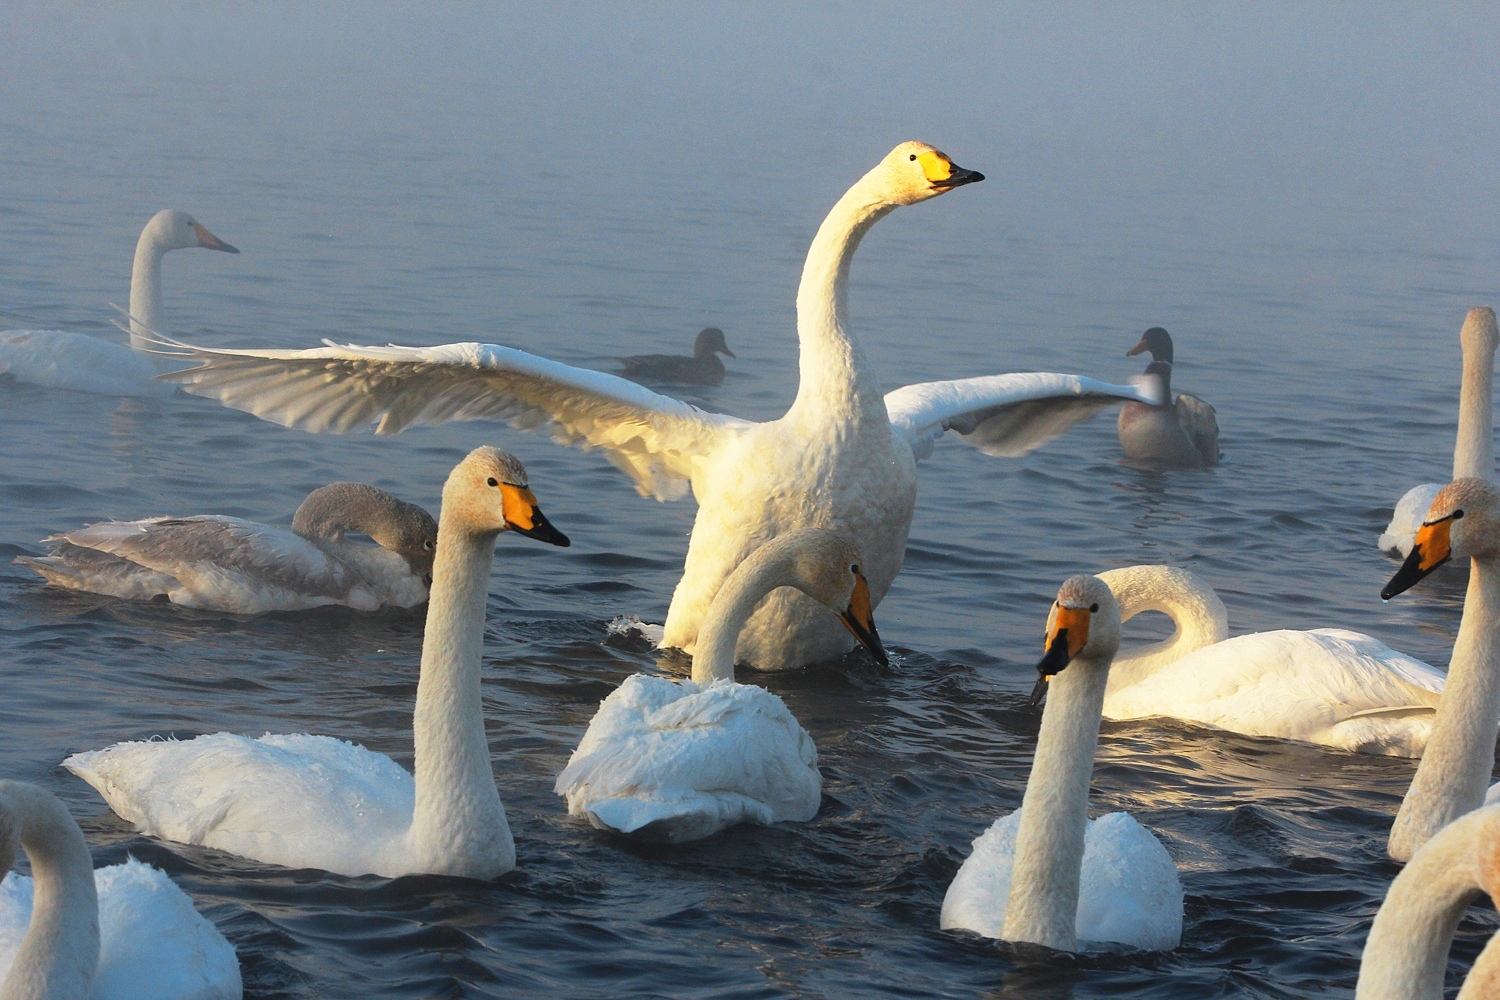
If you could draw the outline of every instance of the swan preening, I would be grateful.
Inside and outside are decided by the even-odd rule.
[[[127,522],[101,522],[43,539],[53,547],[46,557],[17,557],[16,562],[31,567],[56,586],[138,600],[164,597],[181,606],[249,614],[339,604],[370,611],[388,605],[411,607],[427,600],[438,525],[424,509],[364,483],[336,483],[314,490],[297,509],[290,530],[226,516],[159,517]],[[368,535],[376,546],[346,538],[348,531]]]
[[[1494,361],[1500,334],[1494,311],[1486,306],[1469,309],[1460,333],[1463,366],[1452,474],[1452,479],[1473,478],[1490,479],[1494,473],[1492,434],[1492,398]],[[1409,554],[1413,539],[1443,483],[1430,483],[1413,487],[1398,501],[1391,520],[1377,544],[1384,551],[1398,551],[1403,557]]]
[[[1099,573],[1119,602],[1122,621],[1149,610],[1169,614],[1176,628],[1167,640],[1120,650],[1111,666],[1103,711],[1106,718],[1118,720],[1170,717],[1243,734],[1304,741],[1359,752],[1417,757],[1427,745],[1445,674],[1364,634],[1341,629],[1279,630],[1230,637],[1225,606],[1211,587],[1186,570],[1164,566],[1135,566]]]
[[[0,779],[0,973],[0,1000],[239,1000],[243,991],[235,950],[164,872],[134,860],[95,871],[84,837],[64,805],[55,796],[29,783]],[[24,850],[33,871],[30,879],[10,871],[18,850]]]
[[[721,586],[702,625],[691,680],[678,682],[662,677],[634,674],[605,699],[554,788],[566,798],[570,814],[584,816],[596,827],[645,839],[678,843],[704,837],[736,824],[810,820],[819,808],[822,783],[813,742],[777,696],[759,687],[734,682],[734,654],[739,633],[765,596],[782,587],[797,588],[837,617],[880,663],[887,661],[872,619],[870,596],[857,548],[836,531],[804,527],[777,537],[744,560]]]
[[[1198,468],[1218,465],[1220,458],[1218,443],[1219,430],[1214,407],[1197,397],[1182,392],[1173,400],[1170,385],[1173,362],[1173,343],[1167,331],[1159,326],[1145,331],[1139,343],[1125,353],[1130,357],[1149,350],[1153,359],[1143,374],[1157,381],[1158,402],[1125,402],[1118,417],[1117,431],[1126,457],[1135,462],[1161,468]]]
[[[625,375],[646,381],[691,385],[720,385],[726,374],[724,365],[717,355],[721,353],[732,358],[737,357],[728,347],[722,330],[711,327],[702,330],[695,339],[693,356],[689,357],[657,354],[628,356],[621,359]]]
[[[1470,573],[1461,622],[1427,746],[1392,828],[1388,851],[1395,860],[1407,861],[1431,836],[1456,818],[1482,805],[1493,769],[1497,732],[1500,728],[1500,491],[1486,479],[1462,478],[1443,487],[1432,502],[1404,563],[1380,595],[1386,600],[1396,596],[1451,559],[1469,558]]]
[[[1032,768],[1020,809],[998,821],[973,842],[973,849],[947,890],[941,912],[942,929],[969,929],[988,937],[1077,952],[1081,942],[1114,943],[1152,950],[1174,949],[1181,939],[1183,893],[1174,862],[1154,836],[1123,812],[1088,820],[1087,804],[1107,681],[1120,638],[1120,610],[1109,585],[1097,577],[1074,576],[1063,584],[1049,614],[1040,674],[1049,687]]]
[[[395,433],[410,425],[479,418],[502,419],[524,429],[547,428],[556,441],[605,450],[610,460],[633,477],[640,493],[666,500],[683,498],[691,487],[699,506],[681,578],[667,616],[663,644],[693,652],[702,622],[722,582],[749,554],[779,534],[810,524],[831,527],[859,540],[874,606],[879,604],[901,566],[916,499],[916,464],[948,429],[992,456],[1021,455],[1110,404],[1158,399],[1152,391],[1056,373],[1010,374],[910,385],[883,395],[876,370],[848,329],[847,284],[852,257],[868,228],[892,211],[982,179],[928,144],[901,144],[847,191],[824,220],[808,252],[797,296],[800,378],[796,399],[783,418],[760,423],[708,412],[617,377],[561,364],[501,346],[470,343],[425,348],[337,346],[305,350],[209,350],[164,340],[199,367],[167,376],[190,391],[282,424],[312,431],[340,432],[376,423],[377,433]],[[791,668],[842,655],[853,641],[813,599],[784,588],[765,600],[741,634],[736,659],[763,669]]]
[[[144,352],[146,331],[166,331],[162,310],[161,263],[166,251],[198,247],[238,254],[239,250],[216,237],[186,212],[170,209],[157,212],[142,230],[135,253],[130,290],[130,347],[82,334],[56,330],[13,330],[0,332],[0,374],[8,374],[19,381],[48,388],[66,389],[107,395],[146,396],[169,394],[172,388],[152,380],[158,370],[154,356]]]
[[[330,737],[303,735],[244,737],[221,732],[182,742],[173,740],[124,743],[70,757],[63,764],[94,786],[119,815],[150,836],[211,847],[285,867],[316,868],[346,875],[433,873],[488,879],[514,867],[514,845],[493,776],[484,728],[480,682],[484,614],[496,537],[506,530],[561,546],[569,543],[541,514],[520,461],[500,450],[483,446],[472,451],[451,473],[444,488],[414,718],[415,776],[382,755]]]

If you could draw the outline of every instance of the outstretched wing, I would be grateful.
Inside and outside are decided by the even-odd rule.
[[[1215,410],[1212,406],[1199,398],[1185,393],[1179,393],[1176,400],[1175,409],[1179,421],[1202,456],[1206,465],[1217,465],[1220,458],[1218,443],[1219,430]]]
[[[557,443],[603,449],[611,462],[632,476],[641,494],[668,501],[686,495],[695,463],[715,448],[722,436],[750,426],[748,421],[706,411],[609,374],[573,367],[503,346],[464,342],[426,348],[326,344],[310,350],[209,350],[160,337],[160,342],[182,359],[203,362],[199,367],[158,376],[195,393],[268,420],[307,431],[340,433],[374,423],[377,434],[394,434],[409,426],[478,419],[502,420],[521,430],[547,429]]]
[[[905,435],[919,461],[929,456],[937,439],[950,429],[986,454],[998,457],[1020,457],[1109,406],[1132,400],[1154,404],[1158,401],[1148,387],[1114,385],[1078,375],[1051,373],[1015,373],[909,385],[886,394],[885,401],[894,432]]]

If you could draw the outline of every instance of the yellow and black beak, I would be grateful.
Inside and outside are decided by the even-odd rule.
[[[840,619],[861,644],[881,666],[889,666],[889,659],[879,637],[873,620],[870,591],[866,580],[862,573],[857,573],[855,585],[847,610],[839,615]]]
[[[201,224],[194,222],[192,227],[199,241],[199,247],[236,254],[240,252],[237,248],[221,240],[215,236]]]
[[[1381,592],[1381,599],[1387,600],[1406,591],[1433,571],[1451,559],[1450,531],[1452,522],[1462,516],[1462,511],[1456,511],[1448,516],[1431,522],[1426,522],[1418,529],[1413,546],[1406,560]]]
[[[562,547],[570,546],[570,539],[551,525],[540,510],[534,495],[529,488],[503,483],[501,487],[505,522],[508,529],[533,539]]]
[[[1030,704],[1034,707],[1040,703],[1046,691],[1048,678],[1061,672],[1084,647],[1088,640],[1091,611],[1087,608],[1070,608],[1059,606],[1046,638],[1044,656],[1037,665],[1039,677],[1031,695]]]
[[[958,167],[945,155],[936,151],[929,151],[916,156],[927,179],[933,187],[944,191],[959,186],[984,180],[983,173]]]

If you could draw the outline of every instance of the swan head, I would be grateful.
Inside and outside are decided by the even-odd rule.
[[[146,231],[151,237],[153,244],[163,251],[199,247],[237,254],[238,249],[215,236],[189,213],[174,209],[159,211],[147,224]]]
[[[1400,568],[1381,592],[1382,599],[1387,600],[1405,591],[1452,558],[1486,557],[1500,552],[1496,532],[1500,525],[1500,489],[1485,479],[1462,478],[1452,482],[1441,489],[1429,507],[1426,517],[1416,533],[1412,549]]]
[[[569,538],[551,525],[543,515],[529,486],[525,466],[513,455],[491,446],[482,446],[470,452],[450,474],[443,491],[441,530],[446,533],[449,529],[475,535],[512,531],[527,537],[563,547],[571,545]]]
[[[390,493],[362,483],[339,482],[327,485],[311,492],[294,514],[291,528],[295,533],[312,540],[338,538],[348,531],[364,533],[381,546],[402,556],[416,575],[430,579],[435,552],[438,524],[424,508],[401,500]]]
[[[898,145],[866,178],[878,184],[884,197],[892,204],[909,205],[930,199],[956,187],[984,180],[984,174],[957,166],[945,153],[925,143],[910,141]]]
[[[770,544],[789,556],[789,571],[785,581],[833,611],[871,656],[884,667],[890,663],[873,620],[871,592],[863,570],[863,560],[856,545],[842,533],[829,528],[805,527],[780,535]]]
[[[1135,356],[1149,351],[1154,362],[1165,362],[1170,364],[1173,360],[1173,343],[1171,337],[1165,329],[1160,327],[1154,327],[1145,331],[1138,343],[1126,352],[1126,356]]]
[[[717,352],[733,358],[737,356],[728,349],[724,334],[720,328],[704,328],[696,337],[694,348],[694,357],[700,359],[709,357]]]
[[[1040,703],[1049,680],[1080,657],[1109,664],[1119,648],[1121,625],[1119,605],[1109,585],[1098,577],[1078,574],[1063,583],[1049,612],[1044,641],[1044,656],[1037,665],[1039,677],[1030,699],[1033,706]]]

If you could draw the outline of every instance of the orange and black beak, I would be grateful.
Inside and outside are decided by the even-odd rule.
[[[236,254],[240,252],[237,248],[219,239],[203,226],[195,222],[192,227],[199,241],[199,247]]]
[[[508,529],[530,538],[562,547],[570,546],[570,539],[551,525],[540,510],[535,497],[530,489],[506,483],[501,486],[505,521]]]
[[[1381,592],[1381,599],[1387,600],[1406,591],[1433,571],[1451,559],[1450,531],[1452,522],[1462,517],[1462,511],[1456,511],[1446,517],[1430,522],[1426,522],[1418,529],[1411,552],[1396,573]]]
[[[1037,666],[1039,677],[1031,695],[1030,703],[1033,708],[1043,700],[1049,678],[1061,672],[1083,648],[1087,644],[1091,614],[1089,608],[1071,608],[1059,606],[1053,619],[1049,625],[1049,632],[1045,641],[1045,654]]]
[[[889,666],[889,659],[879,637],[873,620],[869,587],[863,573],[857,573],[855,585],[847,610],[838,616],[849,630],[881,666]]]

